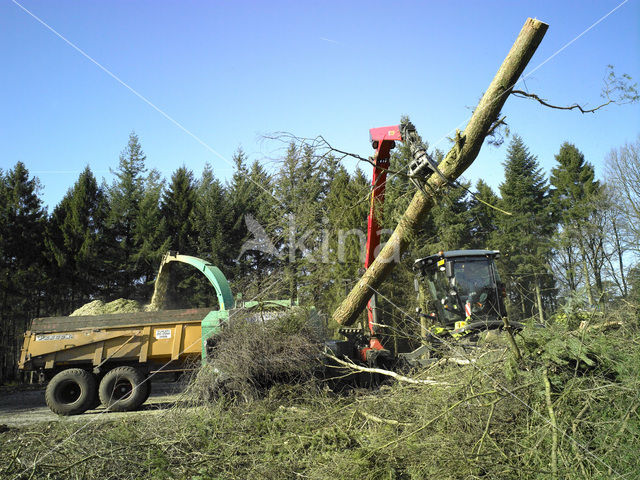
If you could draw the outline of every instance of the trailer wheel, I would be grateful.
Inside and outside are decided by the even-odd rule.
[[[128,366],[113,368],[104,376],[99,386],[99,395],[101,403],[110,411],[129,411],[134,410],[140,406],[148,397],[149,391],[149,383],[141,370]]]
[[[55,375],[50,381],[46,388],[45,395],[46,403],[53,412],[59,415],[75,415],[83,413],[90,407],[96,395],[96,381],[94,376],[90,373],[82,369],[76,368],[64,370]]]

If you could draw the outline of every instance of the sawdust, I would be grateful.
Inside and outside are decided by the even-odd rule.
[[[150,304],[146,305],[144,308],[145,311],[157,311],[165,309],[167,291],[168,289],[170,277],[170,270],[171,264],[167,263],[162,263],[155,282],[154,291]]]
[[[170,265],[165,263],[161,266],[155,282],[154,292],[150,304],[143,305],[137,301],[122,298],[106,303],[101,300],[95,300],[82,306],[69,315],[72,316],[95,315],[122,313],[129,313],[145,311],[150,312],[163,310],[166,305],[166,298],[170,277]]]
[[[122,298],[106,303],[101,300],[95,300],[82,306],[70,314],[70,316],[84,316],[123,313],[143,312],[143,306],[135,300],[123,299]]]

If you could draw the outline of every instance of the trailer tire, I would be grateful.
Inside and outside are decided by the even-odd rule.
[[[148,398],[149,390],[149,384],[144,373],[139,369],[129,366],[124,366],[112,369],[104,376],[99,386],[99,394],[100,400],[104,407],[110,411],[129,411],[137,409]]]
[[[45,400],[49,408],[55,413],[59,415],[76,415],[81,414],[88,410],[94,401],[96,394],[96,379],[92,374],[82,369],[76,368],[62,370],[52,378],[46,387],[45,396]]]

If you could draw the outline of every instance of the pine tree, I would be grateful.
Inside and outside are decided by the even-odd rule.
[[[543,320],[544,303],[549,301],[549,293],[553,288],[553,280],[547,267],[550,254],[550,238],[555,229],[555,222],[551,211],[547,183],[535,156],[531,154],[520,137],[515,135],[509,145],[505,167],[505,180],[500,186],[501,200],[498,206],[512,214],[497,216],[497,228],[493,237],[493,243],[503,254],[501,258],[502,270],[505,274],[511,301],[510,315],[515,318],[524,318],[533,315],[536,311]]]
[[[228,208],[226,204],[227,200],[224,188],[220,181],[216,178],[210,165],[206,164],[197,186],[196,201],[191,217],[194,233],[194,255],[207,260],[220,268],[224,269],[223,252],[223,246],[225,235],[223,221]],[[195,285],[192,297],[193,305],[202,306],[214,306],[217,300],[215,293],[211,285],[200,283]]]
[[[556,244],[564,260],[563,270],[568,290],[575,293],[580,283],[580,271],[585,285],[590,305],[594,303],[594,295],[591,278],[595,279],[598,296],[602,293],[602,279],[597,265],[601,263],[599,258],[590,258],[589,251],[597,257],[601,256],[602,252],[598,245],[602,246],[602,232],[594,230],[590,219],[595,213],[594,203],[601,190],[600,183],[596,180],[593,166],[585,160],[584,155],[572,144],[564,142],[555,158],[559,165],[552,169],[550,180],[554,204],[561,228],[556,236]],[[594,268],[589,268],[590,260]]]
[[[472,248],[485,249],[495,249],[491,244],[493,233],[496,229],[496,217],[505,214],[499,212],[490,206],[496,207],[499,202],[499,198],[487,183],[482,180],[478,180],[476,184],[476,191],[475,196],[470,199],[469,206],[469,212],[471,225],[470,230],[470,244]]]
[[[431,214],[433,219],[435,235],[429,245],[432,252],[444,250],[451,250],[468,248],[471,243],[470,231],[471,227],[470,207],[467,190],[470,184],[466,183],[463,188],[461,187],[451,188],[446,194],[438,200],[438,204],[432,209]]]
[[[234,156],[235,170],[231,180],[227,187],[222,219],[224,238],[220,249],[225,267],[222,271],[233,279],[232,285],[236,291],[242,291],[251,298],[260,294],[264,277],[269,276],[276,260],[273,255],[251,249],[247,250],[243,249],[245,242],[255,240],[254,234],[247,229],[247,222],[256,222],[277,244],[277,237],[281,236],[283,232],[274,230],[270,224],[274,215],[274,204],[272,179],[258,162],[253,162],[250,169],[246,165],[246,155],[240,148]],[[277,295],[277,291],[270,291],[270,295]]]
[[[118,297],[131,298],[137,291],[136,287],[140,285],[143,275],[143,270],[135,260],[139,247],[136,237],[136,226],[140,216],[140,207],[144,197],[145,175],[146,169],[145,165],[146,157],[143,152],[137,135],[131,132],[127,146],[120,155],[118,170],[113,172],[116,178],[108,191],[109,205],[108,226],[111,239],[111,250],[108,256],[112,274],[111,277],[113,296]]]
[[[206,164],[198,184],[195,203],[192,215],[192,221],[195,233],[195,251],[197,255],[210,261],[215,265],[222,265],[222,257],[221,250],[223,235],[223,219],[228,207],[226,205],[226,193],[222,184],[215,176],[210,164]]]
[[[314,304],[323,311],[330,311],[337,306],[345,294],[345,288],[350,287],[355,282],[364,263],[364,246],[369,205],[368,196],[371,184],[359,168],[351,176],[343,167],[339,167],[333,175],[323,207],[325,217],[321,226],[322,234],[321,243],[314,253],[318,261],[312,278],[308,280],[307,288],[308,294],[314,298]]]
[[[160,201],[164,188],[164,181],[155,169],[147,174],[144,183],[144,193],[140,202],[138,215],[134,227],[134,242],[136,249],[132,256],[133,262],[137,265],[142,276],[142,282],[140,286],[141,298],[150,299],[154,281],[158,270],[158,266],[164,254],[169,250],[170,239],[167,235],[166,217],[161,213]]]
[[[44,259],[42,253],[46,213],[42,206],[39,196],[40,186],[37,177],[29,178],[29,173],[24,164],[18,161],[13,169],[0,177],[0,341],[0,382],[13,376],[18,348],[17,340],[24,330],[28,321],[41,314],[41,296],[44,284]]]
[[[163,195],[161,207],[162,216],[166,222],[166,231],[170,241],[170,249],[182,252],[188,252],[191,250],[193,241],[193,219],[192,215],[196,204],[196,187],[193,176],[193,173],[184,166],[182,166],[173,173],[170,185]]]
[[[292,299],[298,299],[300,286],[299,280],[308,276],[310,271],[317,269],[317,260],[312,253],[320,246],[324,211],[322,205],[327,193],[329,182],[335,167],[333,159],[317,156],[312,148],[306,145],[301,147],[291,143],[278,173],[275,194],[277,201],[273,210],[272,230],[279,233],[280,243],[284,251],[284,268],[288,289],[287,296]]]
[[[193,218],[193,213],[196,203],[196,186],[194,182],[193,173],[183,165],[173,173],[171,182],[162,197],[161,210],[166,227],[165,227],[169,250],[180,252],[184,254],[191,254],[195,249]],[[169,300],[174,308],[184,308],[193,306],[193,300],[194,286],[203,280],[202,275],[185,265],[173,265],[172,271]]]
[[[70,311],[102,291],[104,274],[106,269],[104,263],[105,253],[105,224],[107,212],[106,198],[102,189],[98,184],[89,167],[87,166],[74,185],[55,208],[47,225],[46,247],[55,263],[56,277],[52,286],[58,290],[66,311]]]

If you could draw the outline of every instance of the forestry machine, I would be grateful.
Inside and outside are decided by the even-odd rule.
[[[415,283],[420,305],[416,310],[420,321],[423,346],[411,352],[411,346],[407,345],[406,352],[397,351],[392,354],[390,338],[380,330],[384,323],[380,317],[377,294],[372,295],[367,305],[367,331],[365,335],[359,328],[341,328],[339,332],[348,338],[347,342],[336,342],[339,353],[356,358],[368,364],[389,364],[396,357],[402,357],[411,362],[420,358],[429,348],[429,344],[438,343],[443,336],[454,339],[484,330],[501,327],[506,311],[503,300],[506,294],[494,262],[500,253],[494,250],[455,250],[438,253],[415,261],[413,268],[416,275]],[[414,185],[422,191],[429,187],[426,180],[435,173],[451,184],[438,169],[438,165],[429,155],[414,126],[409,121],[399,125],[370,129],[370,137],[375,153],[370,159],[373,166],[370,206],[368,217],[365,269],[373,263],[380,246],[380,220],[384,201],[387,174],[390,164],[390,155],[396,141],[404,141],[410,149],[412,160],[408,166],[408,175]]]

